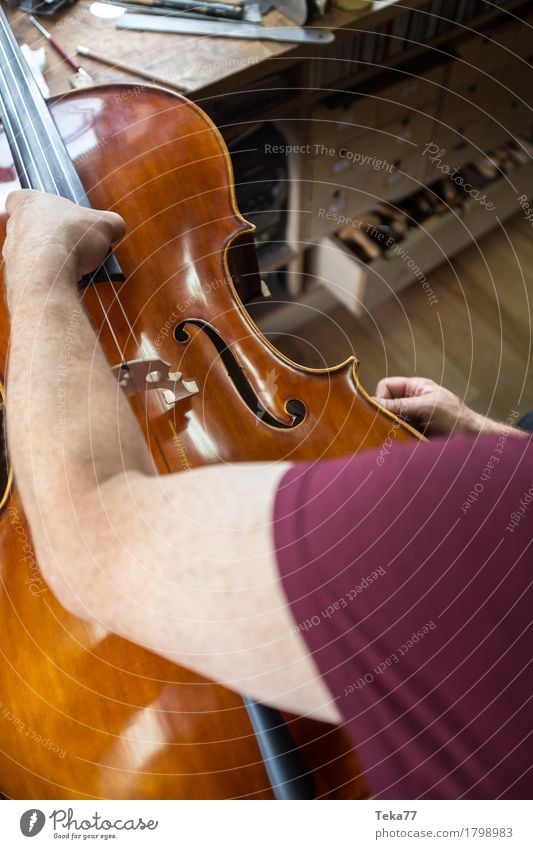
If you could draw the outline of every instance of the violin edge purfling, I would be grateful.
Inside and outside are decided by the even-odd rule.
[[[407,425],[379,410],[358,384],[355,360],[327,370],[303,369],[279,353],[260,333],[247,314],[231,278],[228,254],[236,238],[252,229],[237,210],[229,154],[219,132],[199,107],[172,93],[148,87],[134,99],[122,97],[128,86],[105,86],[66,95],[48,104],[64,149],[70,151],[82,189],[93,205],[118,211],[125,219],[129,232],[116,251],[126,282],[97,283],[83,290],[83,303],[97,331],[110,366],[158,357],[198,389],[164,407],[157,391],[135,391],[131,402],[158,465],[175,472],[219,460],[331,457],[382,441],[394,423],[398,442],[413,435]],[[0,789],[13,798],[269,798],[273,795],[242,698],[113,635],[104,635],[67,613],[53,597],[39,575],[30,536],[15,486],[0,518],[3,572],[0,613],[5,624],[0,639],[0,691],[9,694],[9,711],[17,720],[0,723]],[[292,717],[288,725],[316,782],[316,794],[353,798],[365,795],[357,760],[343,731]],[[180,323],[194,320],[214,327],[259,401],[257,410],[243,399],[216,346],[197,325],[184,345],[172,335]],[[295,427],[277,427],[261,412],[267,409],[274,420],[288,420],[290,399],[301,399],[307,413]],[[0,315],[1,368],[5,374],[10,325],[5,306]],[[49,748],[27,742],[20,728],[34,729]],[[152,734],[152,746],[148,755],[136,739]]]

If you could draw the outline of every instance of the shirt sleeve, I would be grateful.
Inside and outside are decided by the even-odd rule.
[[[281,480],[275,500],[274,539],[279,571],[295,623],[305,640],[345,722],[362,763],[372,795],[377,798],[531,798],[533,790],[532,741],[532,633],[533,445],[530,439],[514,437],[509,432],[493,437],[464,438],[393,446],[390,450],[292,467]]]

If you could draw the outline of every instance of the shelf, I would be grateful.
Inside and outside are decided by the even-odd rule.
[[[533,162],[515,169],[508,177],[503,177],[482,187],[488,201],[494,204],[494,210],[486,210],[477,200],[469,199],[459,209],[431,217],[409,232],[395,247],[372,262],[366,263],[359,259],[336,237],[327,237],[312,252],[311,267],[316,279],[357,316],[374,308],[409,285],[421,285],[421,293],[434,294],[425,276],[439,265],[448,260],[469,244],[499,226],[501,222],[519,210],[518,194],[533,195]]]
[[[531,4],[526,0],[510,0],[503,6],[497,7],[483,15],[469,20],[465,24],[459,24],[454,28],[431,39],[428,42],[396,54],[379,64],[368,63],[369,67],[365,70],[339,79],[331,84],[332,88],[307,89],[316,93],[307,95],[306,106],[311,106],[335,93],[349,92],[352,86],[359,86],[386,72],[408,63],[429,50],[435,50],[450,41],[455,45],[468,38],[472,37],[478,29],[484,27],[494,21],[504,12],[511,12],[520,7],[527,7]],[[439,50],[445,58],[454,58],[454,52],[447,53],[443,50]],[[360,61],[359,64],[367,64]]]
[[[276,244],[270,243],[267,247],[257,246],[257,252],[259,269],[261,274],[266,274],[280,269],[288,265],[296,256],[295,252],[286,244]]]

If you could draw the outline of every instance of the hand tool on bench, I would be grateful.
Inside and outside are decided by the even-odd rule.
[[[152,16],[127,12],[116,20],[115,26],[120,29],[127,29],[148,32],[162,32],[178,34],[205,36],[212,36],[281,42],[312,44],[328,44],[334,41],[335,37],[333,33],[324,29],[295,27],[268,27],[252,23],[221,20],[208,20],[202,21],[185,18]]]

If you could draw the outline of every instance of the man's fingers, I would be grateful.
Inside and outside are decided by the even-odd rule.
[[[393,398],[414,397],[426,394],[430,391],[438,388],[438,385],[432,379],[421,377],[411,377],[395,376],[385,378],[379,381],[376,390],[376,398],[380,399],[385,398]]]
[[[420,396],[429,393],[429,392],[439,388],[439,385],[435,383],[432,379],[421,377],[412,377],[407,381],[406,390],[406,396],[412,397],[415,396]]]
[[[108,232],[110,244],[119,240],[124,236],[125,230],[125,223],[122,217],[116,213],[112,212],[100,212],[99,214],[106,225]]]
[[[31,196],[41,194],[33,190],[22,189],[20,190],[13,191],[8,194],[5,203],[6,211],[9,216],[12,215],[15,210],[21,203],[26,201]]]
[[[384,398],[376,398],[382,406],[389,411],[397,415],[399,414],[401,406],[403,399]]]
[[[410,379],[406,377],[397,376],[381,379],[377,385],[375,395],[379,400],[384,399],[403,398],[407,393],[407,386]]]
[[[79,207],[57,196],[49,196],[34,190],[24,189],[10,192],[6,199],[6,211],[10,217],[21,204],[33,198],[37,202],[41,199],[41,203],[55,203],[54,209],[61,209],[64,215],[78,216],[82,215],[87,216],[87,227],[92,217],[94,222],[104,223],[110,243],[115,242],[122,238],[125,232],[125,225],[121,216],[113,212],[102,210],[91,210]]]
[[[400,398],[377,398],[378,402],[386,409],[393,414],[406,418],[418,419],[424,414],[425,406],[418,397],[402,397]]]

